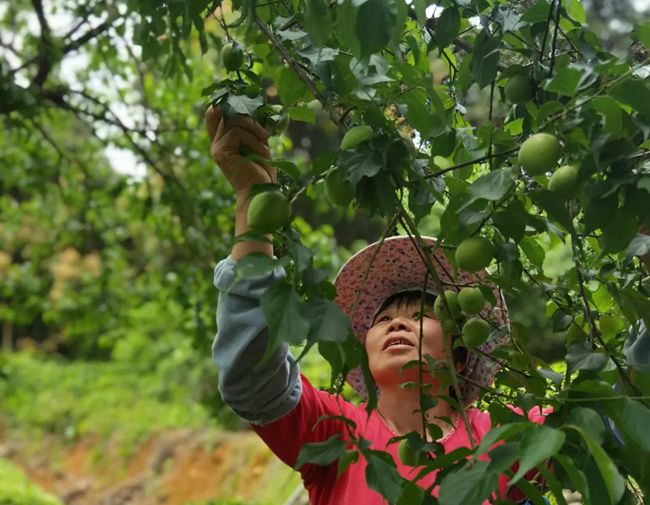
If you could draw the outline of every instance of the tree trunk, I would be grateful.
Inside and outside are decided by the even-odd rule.
[[[13,349],[13,324],[8,320],[3,321],[2,342],[2,352],[11,352]]]

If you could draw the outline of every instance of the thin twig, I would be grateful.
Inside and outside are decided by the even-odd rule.
[[[561,12],[561,6],[559,3],[556,7],[556,12],[555,25],[552,43],[552,48],[551,57],[548,75],[549,79],[552,75],[555,62],[556,46],[557,37],[559,28]]]
[[[271,42],[281,57],[294,71],[303,82],[315,98],[319,100],[325,109],[328,110],[330,117],[335,124],[343,124],[346,122],[341,119],[341,115],[335,110],[328,106],[327,98],[319,91],[315,83],[309,77],[300,65],[295,61],[291,55],[278,40],[264,22],[256,17],[255,23]]]
[[[464,162],[458,164],[441,170],[434,173],[423,176],[424,180],[425,179],[433,178],[463,167],[478,163],[494,158],[498,157],[507,156],[519,150],[519,146],[502,152],[484,156],[476,159]]]
[[[540,63],[543,61],[546,43],[547,38],[550,27],[551,20],[553,15],[553,8],[555,4],[555,0],[551,0],[549,7],[549,11],[547,19],[546,26],[541,44],[539,55],[539,59]]]
[[[431,258],[427,252],[427,247],[422,238],[415,224],[406,210],[400,202],[400,214],[407,224],[405,228],[418,253],[422,259],[434,282],[434,285],[444,299],[444,290],[442,286],[442,282],[436,270],[431,262]],[[447,361],[451,370],[452,386],[456,395],[457,400],[463,422],[469,436],[470,444],[473,450],[476,447],[473,435],[473,431],[468,418],[462,394],[459,387],[456,371],[453,362],[453,354],[446,339],[442,339],[448,356]],[[449,305],[445,304],[448,311]],[[437,248],[440,245],[436,243]]]

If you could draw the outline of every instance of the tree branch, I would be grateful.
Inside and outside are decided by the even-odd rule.
[[[494,158],[498,157],[507,156],[519,150],[519,146],[499,153],[489,154],[485,156],[475,159],[464,162],[458,164],[438,171],[434,173],[423,176],[424,179],[427,179],[439,176],[457,169]]]
[[[328,100],[318,89],[315,84],[310,78],[298,62],[297,63],[277,39],[265,23],[256,18],[255,22],[258,27],[267,37],[271,42],[282,58],[296,73],[310,91],[315,98],[319,100],[325,109],[328,110],[330,117],[335,124],[344,124],[345,120],[338,111],[328,106]]]
[[[73,51],[77,49],[94,38],[106,31],[111,27],[111,20],[106,20],[96,27],[88,30],[88,31],[79,37],[63,47],[62,52],[66,54]]]
[[[39,53],[36,59],[38,63],[37,73],[32,81],[32,85],[41,86],[45,81],[53,66],[51,50],[52,48],[51,31],[43,10],[42,0],[32,0],[32,4],[36,13],[41,32]]]

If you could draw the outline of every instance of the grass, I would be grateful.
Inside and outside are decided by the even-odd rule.
[[[52,495],[45,492],[27,478],[18,468],[8,461],[0,458],[0,505],[64,505],[59,499]]]
[[[166,379],[155,373],[145,373],[125,363],[105,362],[65,362],[24,353],[0,355],[0,412],[11,430],[33,435],[54,434],[72,442],[82,435],[96,435],[106,440],[121,441],[128,448],[153,433],[166,429],[205,426],[211,424],[209,412],[197,401],[190,385],[185,383],[180,377],[175,380]]]

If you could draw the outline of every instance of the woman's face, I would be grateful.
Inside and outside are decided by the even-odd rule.
[[[420,318],[421,305],[418,301],[410,303],[396,303],[388,306],[376,315],[367,334],[365,344],[368,356],[369,366],[376,383],[380,387],[398,385],[407,381],[417,381],[419,372],[417,366],[412,366],[402,371],[402,367],[407,363],[414,360],[418,360],[418,349],[420,337],[420,328],[422,328],[422,356],[427,354],[436,360],[443,360],[447,359],[451,344],[451,338],[447,336],[447,343],[445,347],[444,336],[440,323],[433,315],[432,307],[426,307],[424,313]]]

